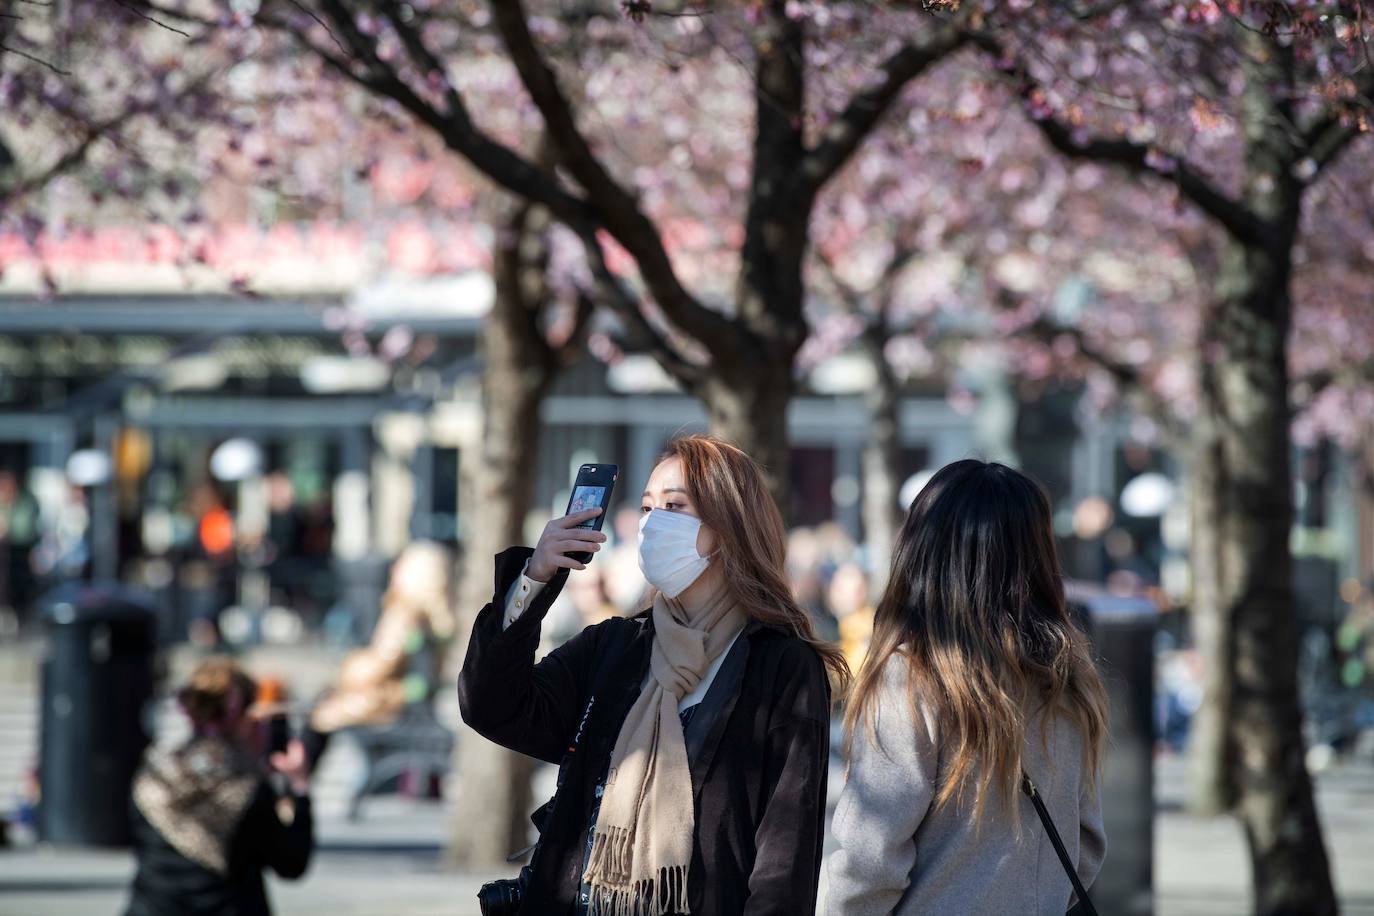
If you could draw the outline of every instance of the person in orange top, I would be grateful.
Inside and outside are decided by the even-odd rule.
[[[840,647],[851,670],[858,670],[867,654],[874,627],[874,609],[869,600],[869,579],[863,568],[851,562],[839,566],[832,575],[827,588],[827,604],[838,625]]]
[[[201,545],[207,554],[214,556],[225,554],[233,547],[234,531],[232,518],[227,510],[221,506],[215,506],[206,511],[199,521],[199,537]]]

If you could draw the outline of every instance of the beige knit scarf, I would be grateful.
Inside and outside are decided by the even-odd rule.
[[[591,913],[595,916],[657,916],[688,913],[687,876],[692,856],[695,827],[693,791],[678,702],[701,683],[712,662],[727,648],[746,621],[723,583],[693,610],[660,595],[654,601],[650,677],[628,713],[617,738],[596,825],[594,844],[584,879],[592,888]]]

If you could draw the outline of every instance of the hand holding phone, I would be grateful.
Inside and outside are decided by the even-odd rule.
[[[607,538],[600,530],[604,521],[604,512],[609,503],[618,474],[618,467],[613,464],[586,464],[581,466],[575,479],[565,516],[549,522],[540,538],[526,572],[533,580],[547,582],[560,568],[583,569]]]
[[[526,572],[531,579],[541,582],[548,582],[560,568],[583,570],[592,553],[599,551],[607,536],[599,532],[581,527],[582,524],[599,516],[602,510],[594,508],[552,520],[548,523],[535,548]]]
[[[303,742],[293,738],[288,741],[285,750],[269,754],[269,764],[273,770],[286,777],[293,794],[300,796],[308,794],[310,782],[309,764]]]

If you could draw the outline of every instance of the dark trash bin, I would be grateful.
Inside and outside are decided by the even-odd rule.
[[[1099,786],[1108,848],[1102,869],[1089,892],[1097,910],[1105,914],[1148,914],[1152,912],[1153,802],[1153,740],[1154,640],[1159,614],[1153,602],[1141,595],[1112,595],[1098,586],[1074,582],[1066,587],[1070,607],[1087,625],[1110,701],[1110,735]]]
[[[157,633],[156,611],[139,595],[122,587],[72,584],[49,593],[40,604],[46,635],[46,651],[42,666],[42,697],[37,830],[39,839],[60,845],[123,846],[129,843],[129,795],[133,774],[149,741],[144,715],[153,694]]]

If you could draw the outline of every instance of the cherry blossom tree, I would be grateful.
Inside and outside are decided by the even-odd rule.
[[[803,353],[805,363],[853,346],[868,356],[875,382],[868,393],[872,424],[865,465],[865,529],[890,534],[869,539],[876,555],[891,534],[897,506],[892,468],[897,461],[896,408],[904,384],[945,385],[957,404],[968,401],[968,388],[987,384],[985,366],[1010,367],[1026,398],[1035,399],[1048,380],[1088,383],[1108,366],[1132,394],[1152,393],[1146,412],[1171,414],[1148,386],[1124,383],[1156,351],[1139,349],[1165,337],[1163,328],[1141,318],[1155,302],[1178,301],[1167,334],[1183,334],[1190,326],[1178,247],[1159,220],[1139,220],[1152,209],[1148,193],[1109,183],[1110,173],[1091,165],[1073,166],[1045,146],[1004,87],[988,79],[978,55],[963,52],[908,92],[889,126],[863,149],[824,197],[817,213],[812,325],[816,330]],[[1176,346],[1160,345],[1157,352],[1179,359]],[[1080,301],[1091,288],[1091,307]],[[1131,360],[1116,356],[1129,348]]]
[[[906,86],[962,43],[955,16],[935,20],[918,11],[781,2],[654,8],[651,4],[499,2],[344,4],[333,0],[267,1],[232,22],[270,47],[292,47],[456,153],[498,187],[545,211],[584,243],[595,293],[683,387],[703,400],[714,428],[759,458],[782,505],[788,492],[787,406],[794,389],[795,359],[806,336],[803,275],[811,212],[822,189],[880,122]],[[498,862],[508,850],[521,779],[502,779],[484,791],[483,810],[505,810],[504,828],[479,832],[488,839],[459,853],[469,864]],[[197,36],[226,29],[215,5],[129,0],[122,5]],[[673,253],[704,232],[724,243],[706,260]],[[733,283],[702,268],[733,261]],[[552,161],[541,162],[535,136],[548,143]]]
[[[6,198],[22,208],[7,223],[28,236],[28,254],[59,249],[53,240],[127,220],[171,250],[189,274],[201,268],[224,273],[224,285],[252,293],[252,274],[237,274],[210,247],[224,236],[306,219],[364,228],[366,250],[401,245],[381,257],[410,272],[479,267],[492,271],[496,300],[482,331],[484,425],[480,459],[465,463],[465,486],[482,512],[473,520],[466,557],[480,572],[464,575],[464,607],[481,607],[492,554],[518,540],[530,505],[542,399],[558,375],[582,350],[592,312],[590,299],[580,294],[571,270],[553,260],[549,209],[496,189],[431,131],[419,129],[394,100],[336,76],[325,61],[275,32],[255,27],[250,16],[205,4],[164,11],[127,2],[43,9],[25,37],[29,53],[8,89],[23,106],[15,120],[17,139],[43,159],[21,171]],[[456,767],[468,773],[473,813],[491,829],[454,831],[457,838],[476,837],[481,861],[497,861],[524,843],[530,763],[476,739],[458,742]],[[360,324],[344,309],[332,309],[326,319],[337,326],[346,349],[396,359],[415,340],[399,326],[385,336]],[[430,242],[456,223],[491,225],[495,230],[488,250],[435,250]],[[492,126],[514,143],[534,135],[531,106],[514,106]],[[496,98],[517,84],[477,68],[465,74],[474,93]],[[126,112],[114,125],[86,131],[108,112]],[[55,293],[62,273],[44,264]],[[53,160],[53,141],[72,144]]]
[[[1140,175],[1166,199],[1177,198],[1204,216],[1216,259],[1200,310],[1196,414],[1191,419],[1195,509],[1193,583],[1194,632],[1209,661],[1208,703],[1194,725],[1201,761],[1220,762],[1197,783],[1219,789],[1222,803],[1234,807],[1247,829],[1258,912],[1335,912],[1336,904],[1307,772],[1296,683],[1297,640],[1289,533],[1293,523],[1289,347],[1294,315],[1294,260],[1307,192],[1367,128],[1374,70],[1362,64],[1368,27],[1361,16],[1322,4],[1274,5],[1207,3],[1121,5],[1088,12],[1048,5],[978,33],[975,40],[1024,100],[1030,117],[1050,145],[1072,160],[1098,162]]]
[[[220,121],[225,115],[207,87],[225,73],[216,61],[200,61],[194,66],[170,67],[156,42],[143,46],[129,39],[142,26],[126,17],[113,21],[103,19],[89,6],[7,0],[0,4],[0,95],[7,115],[0,127],[0,231],[21,231],[31,240],[66,209],[77,212],[89,202],[89,191],[104,199],[121,197],[129,201],[153,193],[176,196],[176,175],[158,169],[143,154],[142,138],[159,132],[163,142],[186,142],[186,124]],[[119,67],[102,69],[104,41],[121,48]]]
[[[971,54],[954,55],[904,95],[885,129],[861,149],[820,200],[815,219],[809,312],[813,332],[800,356],[804,371],[824,358],[853,347],[864,356],[872,372],[865,396],[870,430],[863,454],[863,521],[874,601],[885,587],[891,548],[900,525],[900,405],[905,389],[912,384],[957,385],[963,347],[979,332],[959,313],[966,300],[968,278],[982,259],[976,254],[986,233],[1001,219],[1003,200],[987,201],[960,191],[988,164],[988,138],[995,132],[999,114],[977,82]]]
[[[743,445],[769,469],[776,494],[787,493],[786,405],[793,390],[793,363],[805,335],[802,268],[809,245],[809,217],[818,193],[876,127],[905,86],[961,43],[951,22],[914,11],[785,2],[655,7],[595,2],[562,6],[515,3],[373,4],[363,7],[323,0],[303,3],[263,3],[251,16],[253,28],[286,37],[339,75],[394,105],[505,190],[542,205],[581,237],[612,243],[630,259],[646,301],[631,314],[622,296],[608,302],[649,341],[668,372],[706,404],[713,428]],[[711,222],[738,254],[735,281],[723,301],[687,287],[666,240],[674,218],[669,173],[681,173],[712,148],[729,152],[724,178],[693,202],[719,208]],[[526,118],[526,97],[556,152],[556,168],[542,168],[505,128]],[[648,101],[662,96],[711,98],[722,89],[717,122],[683,106],[659,127]],[[514,73],[522,91],[478,107],[482,81]],[[189,28],[198,17],[189,5],[136,3],[137,8]],[[649,161],[621,152],[658,147],[672,149],[669,158]],[[460,59],[449,51],[466,40],[479,49]],[[614,132],[626,119],[639,123],[633,137]],[[904,31],[914,36],[909,42],[891,39]]]
[[[893,385],[906,366],[932,362],[931,335],[1004,336],[1029,378],[1077,371],[1092,390],[1105,378],[1163,418],[1184,400],[1200,507],[1195,568],[1210,571],[1193,602],[1229,708],[1240,722],[1221,743],[1254,751],[1232,757],[1239,805],[1253,841],[1262,908],[1275,912],[1302,893],[1321,903],[1331,896],[1301,755],[1288,649],[1292,596],[1287,566],[1290,341],[1298,322],[1300,216],[1363,124],[1369,69],[1357,66],[1363,23],[1334,5],[1293,4],[1290,19],[1271,5],[991,3],[881,4],[762,1],[729,3],[367,2],[265,0],[253,7],[163,0],[77,4],[127,31],[134,50],[193,48],[243,89],[211,131],[188,136],[244,171],[313,161],[295,154],[323,136],[336,158],[327,168],[290,170],[289,213],[344,198],[334,176],[358,170],[405,185],[414,170],[459,161],[518,201],[497,217],[498,319],[489,323],[484,514],[467,581],[477,592],[491,548],[517,539],[523,510],[519,457],[533,451],[538,400],[584,330],[593,296],[707,409],[713,426],[764,461],[777,494],[787,495],[786,411],[818,300],[833,300],[813,351],[859,335],[879,370],[871,466],[891,468]],[[529,788],[508,758],[460,756],[462,771],[489,774],[482,799],[460,800],[459,819],[492,824],[459,853],[470,865],[495,862],[517,843]],[[941,323],[939,299],[964,281],[948,262],[951,250],[975,272],[995,310],[982,324]],[[977,81],[943,80],[920,99],[907,96],[962,49],[975,48],[990,62]],[[1007,121],[1006,92],[1031,114],[1029,124],[1060,156],[1031,151]],[[386,135],[417,150],[399,170],[351,141]],[[1362,389],[1332,365],[1313,408]],[[1085,275],[1095,290],[1089,315],[1061,288]],[[185,84],[189,68],[164,63],[166,83]],[[980,175],[980,198],[950,191]],[[586,264],[567,256],[569,236],[584,248]],[[341,103],[309,107],[320,93]]]

